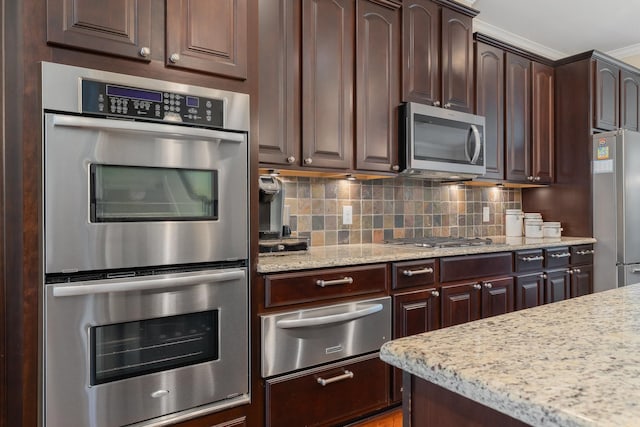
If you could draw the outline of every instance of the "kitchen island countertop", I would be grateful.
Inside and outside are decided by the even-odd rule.
[[[395,340],[384,344],[380,353],[381,359],[418,377],[533,426],[640,426],[640,284],[637,284],[464,324]]]
[[[341,245],[310,247],[308,251],[302,252],[292,252],[285,254],[271,254],[259,257],[257,272],[262,273],[270,273],[317,268],[344,266],[351,265],[433,258],[450,256],[476,254],[519,250],[595,243],[596,239],[589,237],[563,237],[554,239],[540,238],[519,238],[491,237],[493,244],[488,245],[445,248],[418,248],[411,246],[403,246],[388,244],[363,244]]]

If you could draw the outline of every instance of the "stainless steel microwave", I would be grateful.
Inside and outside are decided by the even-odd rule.
[[[437,107],[414,103],[407,103],[400,106],[400,131],[399,146],[401,173],[410,176],[447,180],[462,180],[484,175],[486,171],[485,158],[485,121],[484,117]]]

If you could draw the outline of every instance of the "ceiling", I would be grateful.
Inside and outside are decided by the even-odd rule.
[[[598,50],[640,67],[640,1],[633,0],[458,0],[480,11],[478,17],[474,19],[474,31],[478,31],[552,59],[557,59],[593,49]]]

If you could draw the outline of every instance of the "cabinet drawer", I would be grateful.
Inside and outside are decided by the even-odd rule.
[[[384,292],[387,288],[387,264],[379,264],[346,268],[313,270],[304,272],[269,275],[265,277],[265,307],[276,307],[290,304],[324,300],[344,296],[354,296],[378,292]]]
[[[514,268],[515,272],[542,271],[544,263],[544,258],[542,249],[536,249],[534,250],[530,250],[516,251],[514,254]]]
[[[438,264],[435,259],[428,260],[394,263],[392,265],[392,285],[393,289],[400,289],[419,286],[427,286],[432,285],[437,281],[438,273]]]
[[[554,248],[544,249],[545,264],[545,268],[554,268],[565,267],[569,265],[570,258],[571,254],[568,247],[560,247]]]
[[[490,276],[496,276],[508,274],[512,272],[512,252],[505,252],[501,253],[496,253],[480,255],[448,257],[440,259],[440,276],[441,282],[445,282],[472,279]]]
[[[572,246],[570,249],[571,256],[570,261],[572,265],[591,264],[593,263],[593,256],[594,252],[593,245],[589,244],[587,245]]]
[[[374,354],[351,360],[266,381],[266,425],[275,427],[284,426],[318,426],[335,425],[387,406],[388,404],[390,367],[379,359],[379,353]],[[325,385],[321,385],[321,380],[326,381]]]

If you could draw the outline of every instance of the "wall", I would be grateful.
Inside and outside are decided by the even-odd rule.
[[[521,190],[496,187],[479,187],[442,184],[424,180],[404,178],[352,181],[337,179],[294,177],[283,177],[285,196],[285,206],[289,205],[292,236],[310,237],[312,246],[343,244],[378,243],[390,238],[422,236],[450,236],[472,237],[504,235],[504,209],[519,209],[521,205]],[[342,206],[352,205],[353,220],[351,225],[343,225],[342,220]],[[482,222],[482,210],[485,206],[489,208],[489,222]]]

